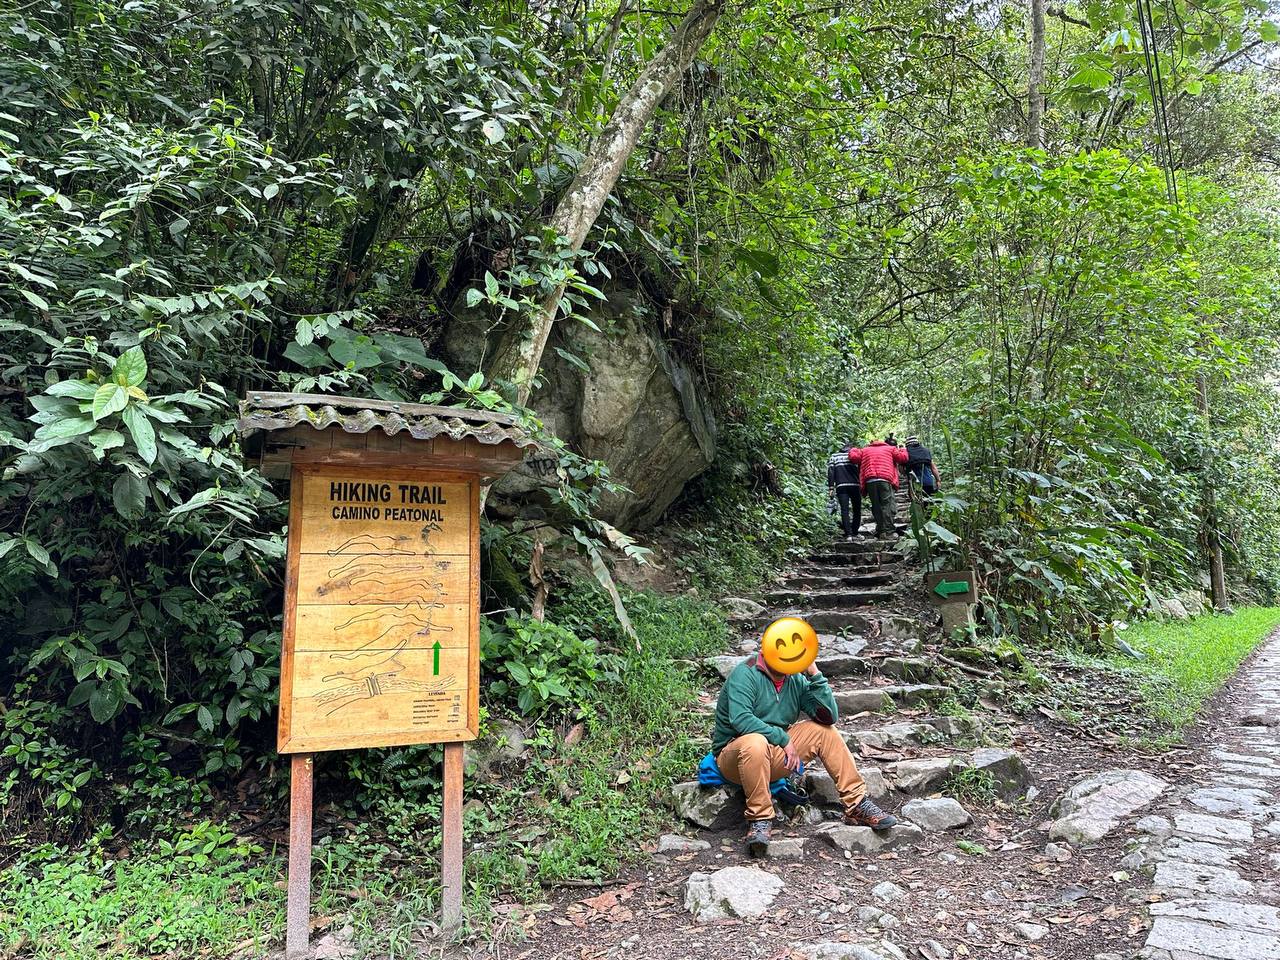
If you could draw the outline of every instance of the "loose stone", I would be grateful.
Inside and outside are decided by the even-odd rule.
[[[706,841],[673,834],[663,834],[658,840],[657,852],[661,854],[680,854],[701,851],[710,849],[710,843]]]

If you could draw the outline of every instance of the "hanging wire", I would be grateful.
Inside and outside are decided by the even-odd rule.
[[[1156,133],[1156,151],[1158,158],[1163,152],[1162,162],[1168,195],[1176,207],[1179,201],[1176,177],[1176,171],[1163,78],[1156,43],[1154,21],[1150,0],[1135,0],[1137,16],[1143,48],[1143,53]]]
[[[1155,67],[1155,79],[1158,96],[1158,106],[1164,133],[1164,142],[1172,200],[1176,208],[1179,202],[1176,171],[1177,167],[1173,151],[1171,125],[1169,121],[1169,113],[1159,52],[1154,45],[1155,32],[1152,0],[1138,0],[1146,5],[1147,29],[1153,39],[1152,59]]]

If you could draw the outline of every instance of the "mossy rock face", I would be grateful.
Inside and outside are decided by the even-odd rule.
[[[1023,655],[1017,647],[1005,640],[990,645],[949,647],[943,650],[943,655],[960,662],[980,666],[992,666],[1010,669],[1020,669],[1024,663]]]

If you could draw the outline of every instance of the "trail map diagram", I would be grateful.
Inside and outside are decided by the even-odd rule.
[[[473,597],[472,490],[470,483],[432,481],[420,472],[375,474],[336,467],[305,473],[301,484],[296,572],[296,603],[292,614],[290,676],[282,681],[282,706],[287,695],[290,738],[327,744],[359,737],[363,745],[385,731],[387,744],[412,742],[426,730],[443,732],[466,727],[473,666],[471,662]]]

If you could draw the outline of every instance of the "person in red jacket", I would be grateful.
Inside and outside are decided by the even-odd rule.
[[[870,500],[878,537],[896,537],[895,516],[895,492],[899,485],[899,465],[908,463],[908,451],[894,444],[878,440],[863,448],[851,448],[848,455],[851,462],[858,464],[863,495]]]

